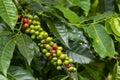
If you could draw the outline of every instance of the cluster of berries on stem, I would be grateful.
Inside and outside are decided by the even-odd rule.
[[[68,72],[75,72],[76,70],[77,69],[73,66],[72,62],[73,64],[73,60],[66,55],[68,54],[64,54],[62,50],[63,50],[62,46],[58,46],[57,43],[54,42],[52,37],[49,36],[47,32],[43,30],[39,21],[39,17],[36,15],[33,16],[29,14],[27,15],[25,15],[27,16],[22,18],[21,16],[18,16],[18,20],[22,20],[22,30],[26,33],[30,35],[31,39],[35,40],[42,51],[42,52],[46,57],[48,60],[49,61],[54,65],[55,65],[57,70],[61,70],[64,69]]]

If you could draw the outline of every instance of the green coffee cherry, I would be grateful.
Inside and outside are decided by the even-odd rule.
[[[68,59],[67,61],[66,59],[64,62],[65,65],[68,65],[69,63]]]
[[[30,29],[34,29],[36,27],[34,25],[30,25]]]
[[[48,42],[52,41],[54,39],[51,37],[47,37],[46,40]]]
[[[30,19],[33,19],[33,16],[29,14],[26,16]]]
[[[35,20],[39,20],[39,17],[36,15],[34,15],[33,18]]]
[[[45,43],[45,40],[41,40],[40,44],[41,42],[42,44]]]
[[[54,64],[56,67],[57,63],[58,62],[53,62],[53,66]]]
[[[42,49],[43,54],[44,53],[45,53],[49,52],[45,49]]]
[[[44,32],[43,37],[46,38],[48,37],[48,33],[46,32]]]
[[[59,58],[57,61],[57,65],[62,65],[62,62]]]
[[[50,50],[51,48],[52,47],[48,44],[45,46],[47,50]]]
[[[31,35],[31,39],[35,39],[37,37],[34,35],[35,34]]]
[[[69,72],[73,72],[74,67],[71,67],[69,68],[68,69]]]
[[[70,58],[68,59],[69,63],[73,63],[73,59]]]
[[[33,20],[32,23],[33,25],[37,25],[37,24],[36,20]]]
[[[74,66],[73,71],[74,72],[78,71],[77,70]]]
[[[61,50],[57,50],[57,56],[60,56],[62,54]]]
[[[35,22],[37,23],[35,24],[40,25],[40,22],[38,21]]]
[[[37,38],[38,39],[43,39],[43,36],[42,35],[38,35]]]
[[[36,25],[34,28],[34,29],[40,31],[38,30],[42,27],[40,25]]]
[[[51,41],[48,43],[52,46],[54,43],[55,42]]]
[[[42,32],[43,30],[43,28],[39,28],[38,31]]]
[[[57,57],[53,57],[52,61],[53,59],[55,62],[58,58]]]
[[[61,59],[65,59],[66,58],[66,54],[62,54],[58,57]]]
[[[64,49],[60,46],[56,47],[59,48],[57,49],[62,51]]]
[[[57,66],[57,70],[62,70],[62,67],[61,66]]]
[[[30,33],[30,30],[32,29],[28,28],[24,31],[27,33]]]
[[[36,31],[32,29],[31,31],[30,29],[30,34],[34,34],[35,32]]]
[[[50,57],[51,55],[52,54],[48,52],[44,55],[46,55],[46,57]]]
[[[34,35],[35,33],[35,35],[39,35],[39,31],[35,31]]]

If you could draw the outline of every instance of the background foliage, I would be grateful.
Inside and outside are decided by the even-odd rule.
[[[34,41],[26,34],[22,31],[20,26],[19,26],[17,21],[18,19],[18,15],[21,13],[28,14],[26,13],[36,14],[38,15],[40,19],[41,25],[44,29],[46,31],[50,34],[49,35],[53,37],[55,42],[63,46],[64,50],[64,51],[68,56],[74,60],[74,64],[77,69],[77,71],[71,74],[74,78],[75,76],[75,80],[120,80],[120,74],[119,57],[120,49],[119,51],[120,43],[120,36],[116,34],[120,34],[120,29],[119,31],[120,23],[119,17],[120,9],[120,1],[118,0],[62,0],[0,0],[0,80],[27,80],[25,79],[34,80],[71,80],[71,77],[63,70],[59,71],[55,69],[53,65],[48,61],[42,53],[42,52]],[[114,22],[114,18],[118,20],[118,24]],[[19,10],[22,8],[22,11]]]

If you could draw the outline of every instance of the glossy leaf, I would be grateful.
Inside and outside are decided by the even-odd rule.
[[[90,24],[92,25],[84,27],[85,32],[89,35],[89,37],[93,39],[92,45],[99,56],[102,58],[108,57],[113,58],[116,53],[115,54],[115,50],[113,42],[111,38],[106,32],[103,26],[99,24],[95,25]]]
[[[56,6],[57,10],[58,9],[64,14],[65,18],[67,18],[69,22],[73,23],[71,24],[76,24],[80,22],[80,19],[78,15],[74,12],[69,9],[62,6]]]
[[[35,79],[30,72],[29,72],[23,68],[18,66],[11,66],[9,70],[9,73],[13,76],[15,76],[13,77],[17,79],[15,80],[35,80]]]
[[[6,77],[7,73],[7,69],[9,68],[11,59],[12,59],[13,54],[15,46],[14,39],[11,39],[7,37],[4,37],[0,38],[0,70]],[[10,40],[9,41],[9,39],[10,39]]]
[[[67,1],[73,5],[81,7],[85,12],[85,13],[87,16],[90,9],[90,0],[69,0]]]
[[[47,24],[52,32],[53,32],[56,37],[60,40],[62,44],[67,45],[65,46],[69,47],[68,42],[68,37],[67,30],[64,24],[60,22],[58,22],[54,23],[49,20],[47,20]]]
[[[17,11],[17,10],[12,0],[0,0],[0,15],[5,22],[9,25],[12,30],[13,30],[16,24],[18,18]]]
[[[85,36],[84,36],[82,31],[74,30],[73,31],[69,31],[69,35],[70,39],[71,40],[75,42],[70,42],[70,49],[66,51],[68,52],[65,53],[68,53],[69,57],[73,59],[74,61],[74,62],[82,64],[87,64],[94,61],[94,57],[95,58],[92,51],[90,47],[90,45]]]
[[[82,54],[75,53],[75,52],[70,51],[68,52],[69,54],[68,53],[69,57],[73,59],[75,63],[86,64],[87,64],[94,61],[94,59],[90,57],[89,58],[86,54],[86,56]],[[91,54],[91,53],[90,52],[90,54]]]
[[[0,80],[8,80],[6,77],[0,74]]]
[[[24,34],[21,34],[16,37],[17,43],[18,48],[21,54],[24,56],[30,66],[30,64],[34,56],[34,44],[30,37]]]

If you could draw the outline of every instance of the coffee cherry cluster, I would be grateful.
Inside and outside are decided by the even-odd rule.
[[[38,44],[38,45],[42,51],[42,52],[52,64],[56,66],[57,70],[60,70],[64,68],[65,69],[69,72],[73,72],[76,71],[76,68],[72,65],[73,61],[72,59],[67,56],[67,55],[62,52],[63,48],[62,47],[57,45],[58,44],[54,42],[52,37],[49,37],[47,32],[43,30],[43,29],[40,24],[39,19],[40,18],[36,15],[32,16],[33,15],[27,15],[27,16],[23,18],[23,21],[22,28],[25,32],[26,33],[30,35],[31,37],[31,39],[35,40]]]

